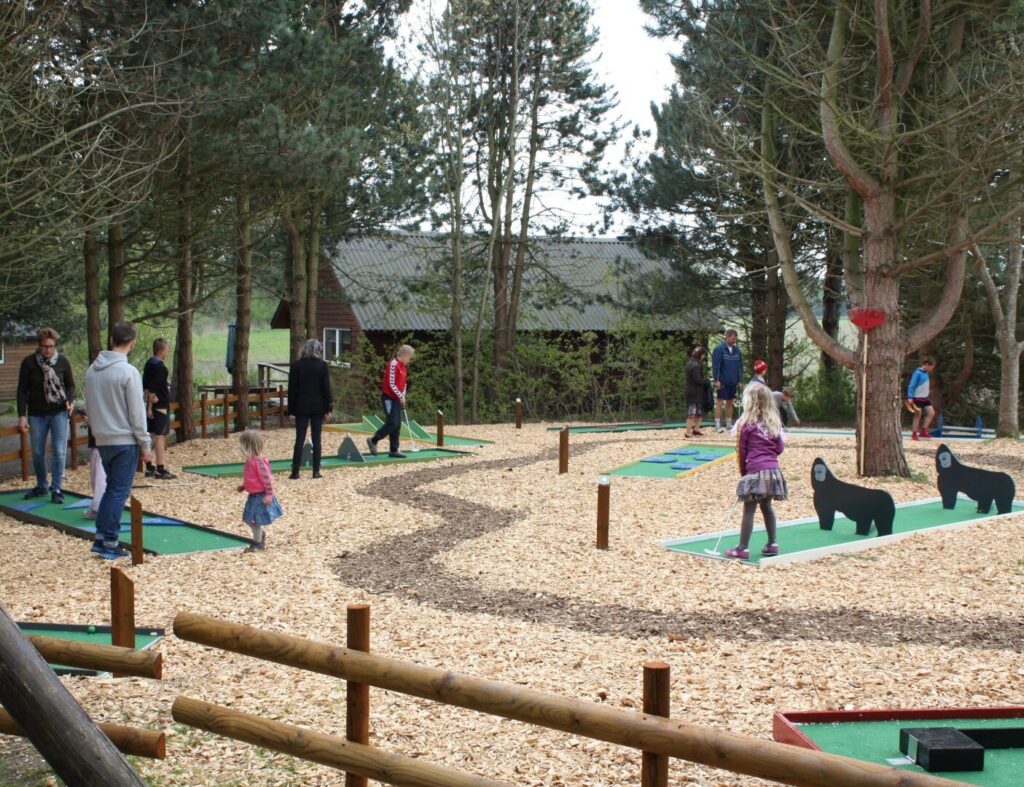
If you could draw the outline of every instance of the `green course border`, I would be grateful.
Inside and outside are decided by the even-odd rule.
[[[357,422],[342,424],[324,424],[324,430],[334,433],[345,432],[357,432],[361,434],[373,434],[384,422],[376,415],[370,416],[363,416],[361,422]],[[400,434],[402,438],[419,440],[430,445],[436,444],[436,435],[430,433],[414,419],[411,419],[409,425],[412,429],[412,434],[406,424],[402,424]],[[450,445],[469,447],[489,445],[495,441],[450,435],[446,432],[444,437],[446,446]]]
[[[365,462],[353,462],[334,456],[323,456],[321,463],[321,470],[345,468],[360,468],[384,465],[396,465],[450,458],[456,458],[473,455],[469,452],[454,449],[430,447],[408,454],[402,459],[390,458],[385,452],[375,456],[364,454]],[[220,464],[188,466],[181,468],[186,472],[213,478],[242,476],[244,463],[224,463]],[[271,472],[290,472],[292,466],[290,458],[270,461]]]
[[[703,551],[705,543],[709,549],[719,540],[719,532],[661,541],[661,545],[671,551],[708,559],[742,563],[763,568],[813,560],[833,554],[853,553],[887,545],[919,533],[959,529],[1003,516],[1011,516],[1024,512],[1024,503],[1015,500],[1012,512],[1005,514],[968,512],[958,506],[963,502],[975,507],[975,501],[960,495],[956,512],[963,511],[964,516],[956,521],[904,530],[887,536],[858,536],[854,531],[855,524],[845,517],[837,516],[832,531],[820,530],[818,516],[803,518],[777,524],[779,529],[813,525],[814,530],[836,541],[819,547],[788,552],[771,557],[762,556],[759,551],[766,540],[764,526],[755,527],[750,544],[750,558],[741,561],[725,558],[724,554],[710,555]],[[940,496],[895,505],[897,510],[941,503]],[[721,531],[720,553],[731,546],[730,538],[739,535],[739,528]],[[779,532],[780,545],[784,548],[784,532]],[[899,527],[898,516],[893,529]]]
[[[171,521],[159,524],[143,524],[143,551],[148,554],[164,556],[241,548],[251,545],[251,540],[235,534],[143,510],[143,517],[166,519]],[[91,541],[95,539],[95,520],[80,519],[73,522],[64,522],[33,511],[23,511],[0,502],[0,512],[24,523],[50,527],[68,535]],[[155,540],[166,542],[168,534],[177,529],[183,529],[206,536],[216,536],[218,540],[227,540],[231,545],[220,545],[209,549],[165,550],[152,549],[153,538],[147,539],[147,534],[159,533],[161,538]],[[86,499],[91,496],[64,489],[65,503],[61,510],[66,510],[69,503]],[[28,489],[0,489],[0,496],[11,495],[23,495]],[[122,544],[131,544],[130,533],[124,533],[119,537]],[[121,515],[121,526],[127,523],[125,517],[130,517],[130,512],[126,508]],[[46,507],[54,504],[40,500]]]
[[[618,478],[647,478],[678,479],[701,471],[707,467],[718,464],[735,456],[735,448],[731,446],[695,443],[681,448],[689,447],[708,452],[721,453],[717,458],[706,461],[693,468],[686,470],[674,470],[667,464],[646,463],[641,460],[632,461],[606,471],[604,474],[614,476]],[[669,455],[664,452],[660,454],[648,454],[648,456]],[[678,456],[680,461],[686,461],[687,456]],[[632,468],[636,468],[639,472],[627,472]]]
[[[112,645],[112,627],[105,625],[92,626],[72,624],[60,624],[32,621],[20,621],[15,623],[24,635],[39,635],[59,639]],[[165,629],[152,627],[135,627],[135,648],[139,650],[151,648],[165,636]],[[110,673],[91,669],[55,664],[49,664],[56,674],[85,677],[91,677],[110,674]]]
[[[650,421],[648,422],[630,422],[573,426],[568,427],[570,434],[604,433],[684,429],[687,425],[686,421]],[[701,428],[714,426],[713,421],[702,421]],[[553,432],[561,431],[566,427],[549,427],[546,431]]]

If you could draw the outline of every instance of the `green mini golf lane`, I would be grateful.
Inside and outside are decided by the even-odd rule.
[[[910,727],[998,728],[1020,727],[1022,720],[1010,718],[984,719],[944,719],[927,718],[881,721],[859,721],[797,724],[798,729],[824,752],[840,755],[889,766],[888,759],[903,757],[899,749],[899,729]],[[942,772],[933,775],[987,787],[1014,787],[1024,782],[1024,749],[986,749],[984,756],[984,770],[979,772]],[[896,766],[909,772],[925,773],[918,765],[907,764]]]
[[[92,626],[27,622],[17,622],[19,629],[26,635],[36,635],[96,644],[112,645],[111,626]],[[165,633],[163,629],[137,627],[135,631],[135,649],[145,649],[162,639]],[[55,664],[50,664],[51,668],[59,674],[90,676],[100,674],[94,670]]]
[[[696,454],[681,455],[649,453],[647,457],[663,456],[674,458],[674,462],[693,464],[697,466],[690,469],[672,468],[670,463],[657,463],[638,461],[607,471],[608,475],[623,477],[658,478],[674,479],[691,474],[735,454],[735,449],[731,446],[693,444],[681,448],[695,450]],[[697,456],[710,458],[696,459]]]
[[[613,424],[600,424],[588,426],[575,426],[569,427],[570,434],[602,433],[634,431],[680,429],[686,428],[687,423],[683,421],[675,422],[669,421],[667,422],[632,422]],[[715,424],[710,421],[702,421],[701,428],[711,428]],[[553,432],[560,431],[565,427],[549,427],[547,431]]]
[[[743,563],[769,565],[813,559],[827,554],[856,551],[874,546],[887,544],[918,531],[956,527],[997,516],[994,507],[990,514],[976,513],[976,502],[963,498],[958,499],[956,508],[951,510],[944,509],[939,498],[897,505],[892,535],[881,537],[875,535],[859,536],[855,534],[855,524],[845,517],[837,516],[832,531],[820,529],[817,517],[780,523],[777,536],[781,554],[774,558],[763,558],[760,553],[767,540],[763,526],[755,527],[749,547],[751,556]],[[716,558],[704,551],[714,549],[720,537],[716,534],[664,541],[662,545],[671,550],[706,557]],[[718,551],[722,552],[736,545],[738,529],[727,530]],[[1024,503],[1014,502],[1013,513],[1024,511]]]
[[[180,554],[245,547],[252,542],[248,539],[192,524],[174,518],[143,512],[143,543],[145,551],[160,555]],[[91,540],[95,537],[95,521],[86,519],[83,515],[86,507],[82,504],[90,498],[67,491],[64,492],[65,501],[63,505],[53,504],[48,497],[24,500],[25,490],[0,492],[0,511],[22,521],[51,526],[70,534]],[[120,542],[131,544],[130,513],[127,509],[122,512]]]
[[[373,434],[384,422],[377,416],[364,416],[361,422],[344,424],[329,424],[324,426],[324,431],[335,432],[356,432],[362,434]],[[407,440],[411,438],[431,446],[436,445],[436,435],[428,432],[413,418],[409,425],[403,424],[400,433],[402,438]],[[450,435],[446,432],[444,438],[445,446],[479,447],[494,443],[487,440]],[[413,431],[410,436],[410,425]]]
[[[364,454],[365,462],[353,462],[333,456],[322,457],[321,469],[327,469],[374,466],[388,464],[401,464],[467,456],[472,455],[468,452],[448,449],[431,448],[408,453],[404,459],[390,458],[384,451],[376,456]],[[184,471],[212,477],[242,476],[243,466],[240,462],[225,464],[190,466],[182,468]],[[270,461],[272,472],[291,472],[291,459],[283,459]]]

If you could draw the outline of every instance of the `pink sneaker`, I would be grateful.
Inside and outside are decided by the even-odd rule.
[[[919,437],[917,432],[912,432],[912,441],[918,441]]]
[[[779,548],[777,544],[773,543],[767,545],[761,550],[761,554],[765,556],[775,556],[779,554]]]
[[[932,439],[932,437],[929,432],[925,431],[921,431],[919,434],[919,438],[924,439]]]
[[[738,546],[733,548],[728,550],[724,553],[725,557],[733,559],[749,559],[749,550]]]

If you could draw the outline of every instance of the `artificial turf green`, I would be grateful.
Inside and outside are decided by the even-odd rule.
[[[714,456],[714,459],[698,461],[694,459],[694,455],[672,455],[677,462],[684,462],[697,465],[697,467],[687,470],[673,469],[670,464],[663,464],[638,461],[608,471],[607,475],[625,477],[660,478],[677,478],[696,471],[724,457],[735,453],[734,447],[729,446],[695,444],[687,447],[695,449],[699,456]],[[659,454],[648,454],[647,456],[659,456]]]
[[[780,523],[777,535],[780,553],[793,553],[876,538],[874,531],[868,536],[858,536],[855,531],[855,524],[846,517],[836,516],[832,530],[823,530],[816,519],[810,522]],[[977,513],[974,501],[961,498],[954,509],[944,509],[940,500],[924,501],[897,507],[893,527],[893,534],[907,533],[994,516],[995,510],[988,514]],[[717,533],[704,538],[666,542],[665,546],[671,550],[705,556],[705,549],[713,549],[719,537]],[[745,562],[756,564],[761,560],[760,551],[767,541],[763,527],[756,527],[749,543],[750,557]],[[736,543],[736,532],[728,532],[721,542],[720,551],[730,548]],[[1013,512],[1024,511],[1024,504],[1014,503]],[[732,502],[723,499],[723,512]]]
[[[146,524],[145,518],[164,519],[159,516],[143,511],[143,543],[145,548],[160,555],[179,554],[244,547],[251,543],[248,539],[212,530],[171,518],[176,523]],[[71,528],[90,538],[95,535],[95,520],[89,520],[84,517],[85,508],[70,506],[87,498],[81,495],[64,491],[65,503],[61,505],[52,503],[48,497],[29,500],[23,500],[24,491],[18,491],[0,493],[0,509],[12,516],[24,520],[26,516],[42,519],[47,523]],[[130,513],[127,509],[122,512],[120,542],[131,544]],[[25,512],[18,507],[40,503]]]
[[[385,451],[376,455],[364,454],[365,462],[353,462],[333,456],[324,456],[321,462],[321,469],[325,470],[346,467],[362,467],[389,464],[402,464],[465,456],[470,455],[466,452],[447,449],[430,448],[408,453],[404,459],[390,458]],[[243,464],[238,463],[190,466],[181,468],[187,472],[213,477],[242,476]],[[291,459],[283,459],[270,461],[272,472],[289,472],[291,468]],[[308,472],[308,468],[303,469]]]
[[[570,434],[602,433],[636,431],[679,429],[686,428],[686,421],[667,421],[665,422],[633,422],[614,424],[604,424],[588,426],[575,426],[569,427]],[[701,427],[713,427],[713,422],[709,421],[701,422]],[[547,431],[560,431],[565,427],[550,427]]]
[[[355,432],[363,434],[373,434],[384,422],[377,416],[364,416],[360,423],[332,424],[325,426],[325,431],[336,432]],[[413,439],[427,445],[436,445],[436,435],[428,432],[413,418],[408,425],[402,423],[400,435],[405,440]],[[451,435],[446,432],[444,438],[445,446],[477,447],[492,444],[493,441]],[[411,435],[409,426],[413,427]]]
[[[1019,727],[1024,723],[1021,719],[1008,718],[988,719],[903,719],[883,721],[858,721],[797,724],[798,729],[823,751],[888,766],[887,759],[903,757],[899,749],[899,729],[915,727],[951,727],[963,729]],[[1021,784],[1024,771],[1024,749],[986,749],[984,756],[984,770],[969,772],[944,772],[933,775],[987,787],[1012,787]],[[902,771],[925,773],[919,766],[909,764],[898,766]]]

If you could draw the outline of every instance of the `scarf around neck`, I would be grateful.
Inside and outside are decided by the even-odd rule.
[[[59,356],[58,352],[55,350],[52,357],[47,359],[37,350],[35,354],[35,358],[42,371],[44,394],[47,402],[51,404],[62,404],[66,402],[66,392],[62,382],[54,369]]]

